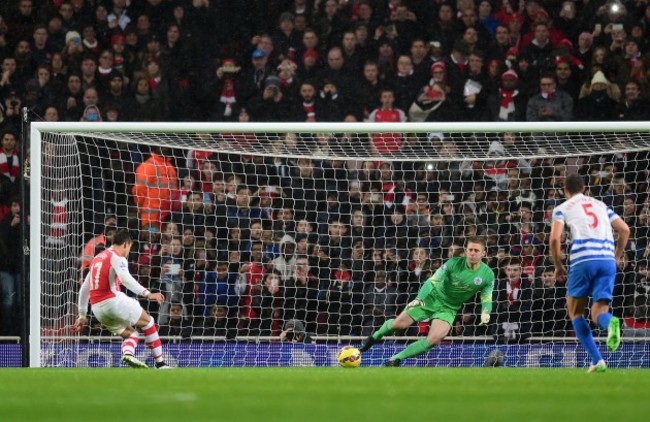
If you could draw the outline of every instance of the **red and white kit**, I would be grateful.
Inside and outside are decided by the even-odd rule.
[[[129,297],[120,291],[121,284],[137,295],[145,297],[151,292],[137,282],[129,272],[127,259],[111,248],[98,254],[90,263],[90,270],[81,288],[78,303],[80,316],[85,316],[89,300],[92,307],[93,312],[99,321],[114,334],[119,335],[129,326],[133,326],[140,318],[143,309],[135,299]]]

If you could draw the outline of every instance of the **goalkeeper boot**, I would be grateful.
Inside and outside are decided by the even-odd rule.
[[[148,366],[143,362],[134,357],[133,355],[125,354],[122,358],[122,362],[126,365],[132,368],[148,368]]]
[[[594,365],[590,365],[587,371],[589,373],[601,373],[606,372],[607,368],[605,361],[601,359]]]
[[[609,323],[608,329],[607,342],[606,340],[608,351],[613,352],[619,348],[621,340],[620,323],[619,319],[613,315]]]
[[[168,369],[172,369],[174,368],[168,365],[163,361],[160,362],[156,362],[155,364],[155,368],[157,369],[161,369],[165,370]]]
[[[396,359],[391,359],[387,360],[384,364],[385,367],[397,367],[401,366],[402,361],[400,359],[394,358]]]
[[[371,348],[377,341],[372,336],[368,336],[363,342],[361,346],[359,349],[360,352],[364,352]]]

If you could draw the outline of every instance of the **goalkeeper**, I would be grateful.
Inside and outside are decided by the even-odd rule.
[[[472,237],[467,239],[464,256],[450,259],[441,267],[421,286],[416,299],[408,304],[403,312],[394,319],[386,320],[380,328],[365,340],[359,350],[363,353],[384,336],[409,327],[415,322],[431,320],[431,325],[427,338],[423,338],[411,344],[405,349],[388,360],[384,366],[400,366],[402,360],[425,353],[442,341],[450,330],[456,315],[465,302],[473,298],[477,292],[481,291],[481,325],[487,325],[492,307],[492,293],[495,276],[492,270],[482,260],[486,253],[486,245],[484,239]]]

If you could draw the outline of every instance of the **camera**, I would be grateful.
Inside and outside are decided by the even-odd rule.
[[[98,119],[98,114],[93,112],[94,113],[88,112],[86,115],[86,119],[89,121],[97,121]]]
[[[11,107],[16,107],[20,105],[19,101],[15,99],[11,99],[10,102]]]

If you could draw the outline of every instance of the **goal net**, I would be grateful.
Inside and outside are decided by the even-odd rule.
[[[617,354],[604,353],[610,367],[650,367],[647,345],[650,330],[648,258],[650,124],[624,123],[493,124],[175,124],[33,123],[31,133],[31,305],[30,366],[119,366],[120,340],[101,327],[91,313],[90,326],[80,333],[73,332],[79,284],[93,255],[108,245],[115,228],[129,228],[135,241],[129,259],[131,273],[145,286],[166,296],[162,305],[141,300],[142,306],[157,319],[167,361],[175,366],[246,366],[335,365],[339,348],[357,344],[414,299],[420,287],[448,258],[462,254],[466,238],[481,235],[487,242],[486,262],[496,273],[491,323],[480,327],[480,306],[476,298],[459,310],[445,343],[406,363],[421,366],[479,366],[496,363],[511,366],[585,366],[588,357],[576,343],[565,309],[566,285],[554,279],[548,244],[550,210],[563,200],[563,181],[568,174],[579,173],[584,177],[589,193],[611,206],[633,228],[624,262],[618,267],[612,312],[624,320],[624,343]],[[379,365],[414,339],[427,335],[427,321],[386,338],[363,355],[363,365]],[[137,350],[138,357],[151,361],[143,343]],[[564,237],[562,247],[565,255],[571,239]],[[602,331],[594,330],[603,351]]]

